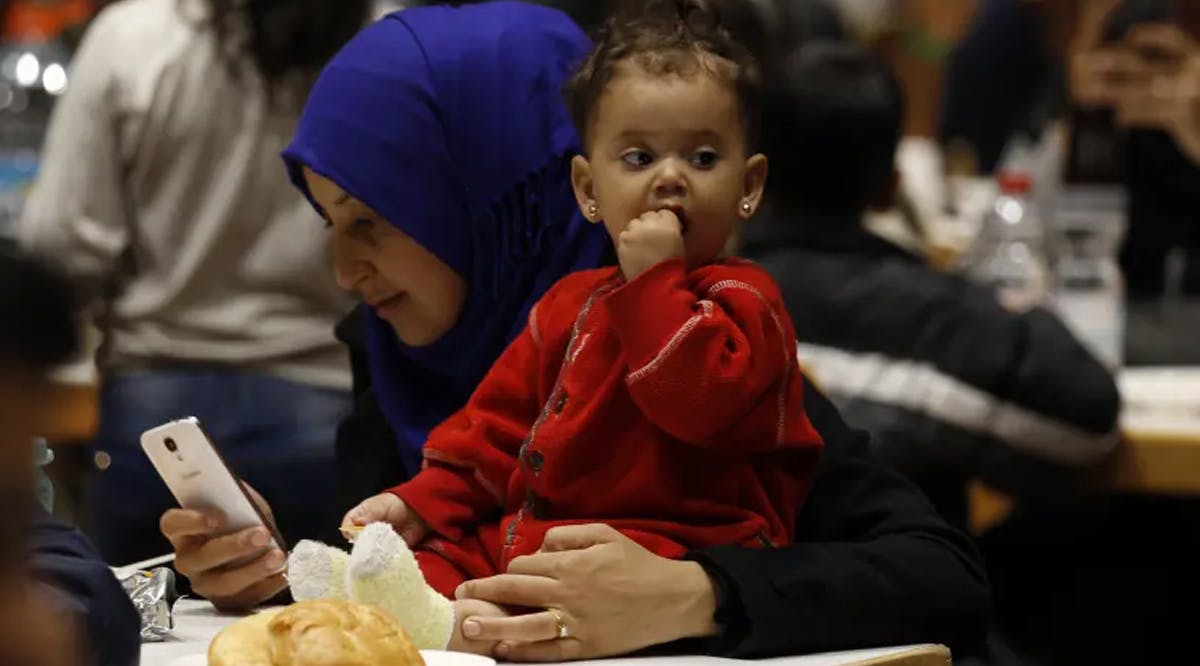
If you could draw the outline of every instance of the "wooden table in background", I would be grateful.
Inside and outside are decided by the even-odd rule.
[[[1122,371],[1119,381],[1124,402],[1121,424],[1123,443],[1098,471],[1098,476],[1106,486],[1119,490],[1168,494],[1200,494],[1200,367],[1139,368]]]
[[[55,405],[49,421],[40,428],[40,433],[50,442],[57,445],[81,443],[90,440],[95,434],[99,421],[98,398],[98,388],[93,384],[82,384],[54,381],[51,388]]]
[[[95,358],[101,339],[100,333],[93,326],[85,326],[80,329],[81,348],[78,359],[53,371],[50,380],[56,406],[47,423],[40,429],[42,435],[53,445],[74,444],[90,441],[95,434],[99,423],[99,378]]]
[[[1098,487],[1115,491],[1169,495],[1200,495],[1200,367],[1127,368],[1120,373],[1119,382],[1124,403],[1121,421],[1122,441],[1110,456],[1093,470],[1089,476]],[[976,482],[969,489],[972,530],[979,534],[1002,520],[1011,509],[1011,499]]]

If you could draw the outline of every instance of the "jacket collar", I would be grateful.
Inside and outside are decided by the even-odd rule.
[[[845,254],[870,257],[901,259],[917,263],[925,263],[921,257],[900,246],[889,241],[863,227],[861,219],[856,219],[848,215],[814,210],[809,210],[773,216],[757,224],[747,225],[745,233],[744,251],[752,255],[760,255],[773,250],[788,248],[802,249],[831,254]]]

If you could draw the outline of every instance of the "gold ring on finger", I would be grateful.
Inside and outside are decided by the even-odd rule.
[[[570,633],[563,616],[561,612],[557,610],[551,610],[550,612],[555,620],[556,626],[555,637],[560,640],[568,638]]]

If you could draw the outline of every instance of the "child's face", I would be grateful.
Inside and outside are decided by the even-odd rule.
[[[679,217],[687,262],[691,268],[709,262],[719,256],[739,220],[748,220],[759,206],[767,169],[764,155],[748,156],[738,98],[732,86],[701,66],[686,75],[651,75],[633,63],[621,63],[596,106],[589,134],[589,157],[577,157],[573,163],[573,183],[583,214],[594,222],[602,220],[615,242],[629,222],[650,211],[671,210]]]

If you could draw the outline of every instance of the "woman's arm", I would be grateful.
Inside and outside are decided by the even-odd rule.
[[[730,547],[711,548],[692,555],[718,580],[725,598],[716,618],[724,630],[709,643],[710,652],[731,657],[765,656],[923,642],[943,643],[954,649],[970,649],[982,641],[990,601],[983,563],[968,537],[948,526],[914,486],[870,458],[866,435],[849,429],[826,398],[810,385],[805,386],[808,415],[826,442],[826,456],[797,525],[797,543],[784,549],[754,550]]]
[[[542,553],[515,560],[506,574],[465,584],[459,595],[498,603],[553,609],[561,615],[573,637],[555,641],[556,619],[551,611],[510,618],[477,618],[478,638],[504,641],[504,657],[520,660],[588,659],[690,638],[707,638],[700,648],[726,657],[771,656],[893,644],[944,643],[955,649],[969,649],[982,640],[988,608],[987,586],[981,560],[967,537],[947,526],[916,488],[868,457],[865,436],[846,427],[831,404],[812,385],[805,383],[806,405],[811,420],[826,442],[825,459],[799,520],[796,545],[777,549],[714,548],[694,553],[689,563],[656,557],[603,525],[552,529]]]
[[[245,610],[279,597],[287,592],[287,582],[282,571],[287,554],[276,550],[248,561],[270,536],[263,528],[253,528],[225,535],[221,516],[208,512],[171,509],[161,518],[160,529],[171,543],[176,554],[175,568],[190,580],[193,592],[208,599],[223,610]],[[408,476],[395,439],[374,398],[362,343],[362,309],[358,308],[337,325],[336,335],[350,350],[354,382],[355,410],[339,425],[337,439],[339,501],[348,510],[368,496],[381,491]],[[343,539],[334,523],[319,539],[326,543],[341,543]],[[260,495],[247,485],[252,497],[270,519],[271,509]],[[240,561],[245,563],[235,567],[230,564]]]

